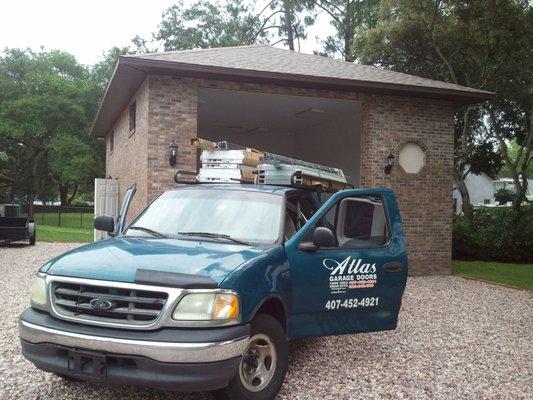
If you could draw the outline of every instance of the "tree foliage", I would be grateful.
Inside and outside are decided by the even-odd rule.
[[[325,12],[330,19],[330,23],[335,29],[335,34],[325,38],[324,43],[324,50],[323,54],[330,57],[334,57],[339,53],[343,60],[351,62],[355,61],[357,56],[354,50],[354,42],[359,31],[373,28],[377,22],[377,17],[380,1],[378,0],[310,0],[306,2],[310,8]]]
[[[178,50],[204,48],[236,46],[264,40],[266,36],[265,32],[255,36],[260,27],[260,21],[255,18],[247,6],[238,1],[228,1],[224,4],[216,3],[205,0],[199,0],[187,8],[181,0],[163,13],[163,17],[159,27],[159,31],[154,35],[155,39],[162,41],[165,50]]]
[[[88,182],[97,172],[98,158],[102,158],[96,150],[95,139],[88,136],[88,130],[96,108],[94,95],[97,91],[86,68],[78,63],[71,54],[58,51],[43,51],[35,53],[29,50],[6,49],[0,59],[0,119],[1,151],[7,155],[7,160],[1,164],[5,174],[16,180],[9,195],[26,201],[30,207],[36,197],[45,200],[52,200],[58,191],[65,193],[79,184]]]
[[[468,219],[472,221],[472,211],[464,179],[466,166],[476,167],[480,171],[493,175],[501,160],[513,170],[508,161],[506,144],[513,139],[524,145],[519,169],[526,170],[531,158],[531,93],[533,73],[532,66],[532,10],[526,0],[471,0],[467,2],[456,0],[384,0],[380,8],[378,21],[372,29],[359,32],[354,43],[354,50],[361,62],[385,68],[495,92],[497,96],[489,102],[480,106],[470,106],[457,111],[455,129],[455,180],[463,198],[464,212]],[[518,209],[523,197],[519,195],[515,204]]]
[[[204,0],[199,0],[187,7],[182,1],[172,6],[163,13],[163,17],[158,30],[154,35],[154,39],[162,42],[165,50],[178,50],[247,45],[258,43],[268,43],[272,44],[283,43],[291,50],[299,48],[299,41],[306,38],[306,27],[312,24],[314,20],[311,15],[306,14],[306,3],[301,0],[270,0],[257,10],[254,2],[248,3],[236,0],[226,0],[221,3]]]

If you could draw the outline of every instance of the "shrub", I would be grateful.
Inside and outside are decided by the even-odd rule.
[[[516,193],[508,189],[503,188],[499,188],[494,195],[495,200],[501,205],[507,204],[508,202],[512,202],[514,201],[516,197]]]
[[[473,224],[469,224],[462,215],[456,216],[453,225],[453,258],[460,259],[491,260],[505,262],[533,262],[533,206],[524,206],[519,215],[510,207],[494,208],[484,207],[475,209]]]

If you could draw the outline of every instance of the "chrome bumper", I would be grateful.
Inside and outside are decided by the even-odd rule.
[[[96,336],[64,331],[34,324],[20,319],[19,335],[21,339],[33,344],[48,343],[69,347],[117,354],[143,356],[160,362],[179,363],[201,363],[221,361],[241,356],[248,342],[248,337],[245,337],[223,342],[199,343],[181,343],[148,341],[112,338],[101,336]]]

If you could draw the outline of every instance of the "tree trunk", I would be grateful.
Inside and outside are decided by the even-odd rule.
[[[525,140],[524,146],[519,154],[522,155],[523,153],[523,158],[521,161],[521,169],[522,173],[516,177],[515,186],[517,180],[520,184],[516,187],[517,195],[513,204],[515,211],[519,212],[522,202],[526,199],[526,195],[528,188],[528,176],[526,175],[531,159],[530,155],[533,148],[533,125],[532,121],[533,115],[533,106],[532,104],[528,111],[527,116],[528,124],[529,128]],[[517,164],[518,166],[521,160],[517,160]]]
[[[78,184],[75,184],[74,187],[73,191],[71,195],[68,199],[68,204],[70,205],[74,199],[77,193],[78,188]]]
[[[64,206],[68,204],[68,184],[60,184],[59,186],[60,202],[62,206]]]
[[[462,211],[464,216],[468,223],[473,224],[473,208],[470,201],[470,198],[467,186],[463,177],[463,172],[458,170],[454,167],[454,180],[461,195],[462,203]]]
[[[343,26],[344,24],[344,60],[348,62],[354,62],[356,57],[352,53],[352,44],[355,34],[355,30],[354,23],[352,19],[355,16],[351,15],[352,7],[352,2],[347,2],[345,10],[344,21]]]
[[[33,196],[29,196],[27,206],[27,211],[28,217],[29,219],[33,219],[34,213],[34,208],[33,203],[34,199]]]
[[[519,153],[520,155],[517,160],[514,162],[510,159],[508,147],[503,134],[500,131],[500,127],[494,110],[488,107],[488,113],[492,124],[492,134],[500,144],[500,152],[505,164],[509,170],[515,186],[516,194],[513,204],[513,209],[518,213],[520,212],[522,203],[526,197],[528,184],[527,177],[525,173],[528,167],[530,158],[531,150],[533,147],[533,134],[530,122],[529,130],[525,139],[524,147]],[[521,166],[520,167],[521,157],[523,157]],[[532,118],[529,114],[528,118]],[[521,154],[525,151],[525,154]]]
[[[527,191],[528,185],[527,177],[523,176],[522,177],[522,181],[520,181],[517,177],[516,181],[521,182],[517,185],[515,181],[516,193],[516,194],[515,198],[513,202],[513,206],[514,210],[518,213],[521,209],[521,205],[525,199]]]
[[[344,39],[344,50],[345,56],[344,54],[345,61],[350,62],[354,62],[354,58],[352,54],[351,53],[351,43],[352,39],[349,32],[345,32]]]
[[[295,50],[294,43],[293,20],[293,13],[291,4],[290,0],[284,0],[283,5],[284,16],[285,22],[284,20],[285,29],[287,36],[287,41],[289,49],[293,51]]]

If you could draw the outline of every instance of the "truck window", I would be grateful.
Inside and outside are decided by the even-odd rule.
[[[336,247],[341,248],[363,248],[380,246],[386,244],[388,240],[388,231],[386,215],[383,202],[379,197],[369,196],[362,197],[350,197],[342,199],[329,209],[322,219],[318,222],[317,226],[323,226],[331,229],[334,234],[336,241]],[[304,238],[304,241],[310,241],[312,236],[311,233]],[[314,232],[313,228],[310,232]]]
[[[171,190],[164,193],[146,208],[143,212],[131,225],[124,234],[128,236],[137,236],[144,235],[142,230],[132,228],[137,227],[146,228],[172,238],[178,238],[187,239],[185,235],[197,232],[229,236],[249,243],[266,244],[275,244],[279,239],[283,217],[282,209],[283,196],[251,191],[212,189],[202,189],[193,189]]]
[[[314,204],[308,195],[303,195],[300,194],[288,197],[286,204],[285,226],[284,235],[285,240],[289,239],[300,229],[304,226],[314,213],[317,210]]]

